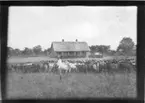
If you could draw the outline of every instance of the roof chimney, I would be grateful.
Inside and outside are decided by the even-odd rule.
[[[64,39],[62,39],[62,42],[64,42]]]
[[[78,42],[77,38],[76,41],[77,42]]]

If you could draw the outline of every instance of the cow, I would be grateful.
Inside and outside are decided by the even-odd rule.
[[[100,71],[99,67],[100,65],[98,61],[96,64],[95,62],[92,66],[95,71],[96,69],[96,72],[99,72]]]
[[[118,66],[120,70],[122,70],[126,72],[130,72],[133,68],[133,65],[129,62],[119,62],[119,66]]]
[[[68,71],[70,72],[72,70],[76,72],[77,72],[77,70],[76,63],[71,63],[67,62],[68,66],[69,66],[69,70]]]

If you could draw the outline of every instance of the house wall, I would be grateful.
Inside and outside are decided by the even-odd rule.
[[[64,57],[86,57],[86,55],[87,53],[83,51],[79,51],[81,52],[61,52],[61,56]]]
[[[85,52],[81,51],[79,52],[59,52],[61,53],[60,56],[67,58],[68,57],[80,57],[83,58],[81,57],[85,58],[88,57],[88,52]],[[50,55],[50,57],[55,58],[59,55],[58,52],[55,52],[53,48],[52,49]]]

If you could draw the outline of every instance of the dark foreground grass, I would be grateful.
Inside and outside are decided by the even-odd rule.
[[[24,74],[11,73],[8,74],[7,89],[7,98],[12,99],[34,99],[38,98],[40,99],[59,98],[75,98],[98,97],[98,98],[103,97],[136,97],[136,74],[134,73],[116,74],[112,75],[104,74],[94,74],[96,75],[90,74],[72,74],[64,75],[61,80],[60,80],[58,75],[51,74],[45,73]]]

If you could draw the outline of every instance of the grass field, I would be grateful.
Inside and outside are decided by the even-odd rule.
[[[52,74],[48,73],[33,73],[21,74],[15,73],[10,72],[9,74],[8,72],[7,89],[7,98],[12,99],[33,99],[38,98],[43,99],[43,98],[47,99],[52,98],[66,98],[73,97],[71,98],[92,97],[115,97],[136,97],[136,74],[135,72],[129,73],[117,73],[113,75],[103,74],[104,73],[93,74],[73,73],[66,75],[63,76],[62,81],[59,79],[59,75]],[[20,57],[16,57],[14,58],[10,58],[8,59],[8,63],[15,63],[34,62],[38,62],[42,60],[56,60],[48,57],[32,57],[24,58]],[[103,59],[111,59],[115,57],[106,57],[104,58],[100,58]]]
[[[38,62],[44,60],[55,60],[55,59],[47,57],[11,57],[6,61],[9,63],[19,63],[32,62]]]
[[[55,98],[66,98],[73,97],[71,98],[92,97],[118,97],[136,97],[136,77],[135,73],[125,74],[116,74],[112,75],[96,74],[97,75],[89,74],[72,74],[64,75],[61,82],[58,75],[51,74],[45,73],[24,74],[22,74],[10,73],[8,74],[8,78],[7,85],[8,83],[7,92],[7,98],[12,99],[12,98],[17,99],[32,99],[41,98],[39,99],[46,98],[44,99]]]

